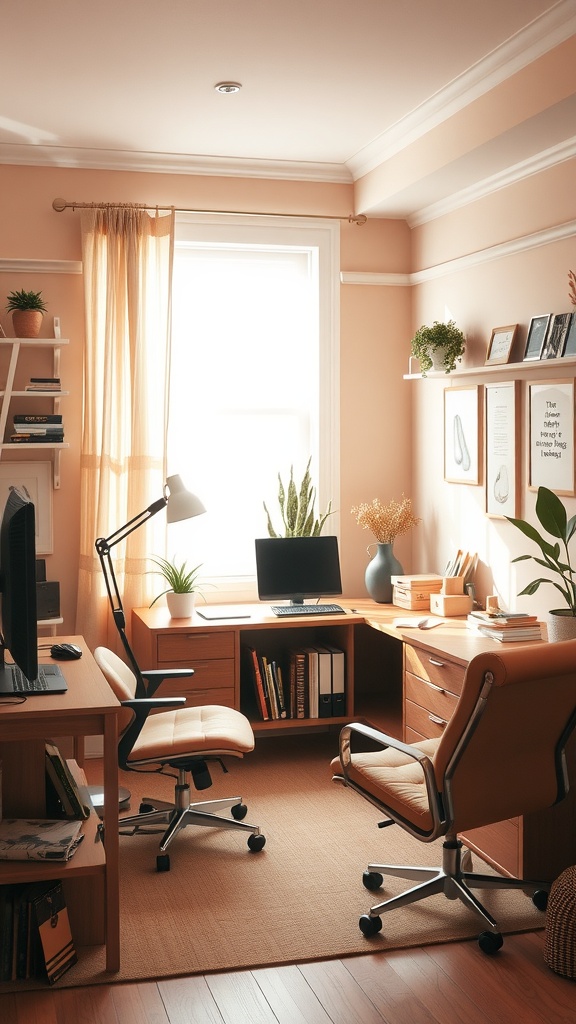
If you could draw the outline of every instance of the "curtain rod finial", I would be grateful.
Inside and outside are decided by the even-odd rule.
[[[63,212],[66,208],[67,204],[65,200],[60,198],[54,199],[52,204],[53,208],[56,212]]]

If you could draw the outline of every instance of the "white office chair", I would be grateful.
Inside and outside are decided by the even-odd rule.
[[[169,870],[170,860],[166,850],[178,832],[189,825],[204,826],[240,830],[250,833],[247,843],[253,853],[262,850],[266,841],[258,826],[243,822],[247,809],[240,796],[212,801],[190,802],[190,776],[199,791],[212,785],[208,763],[230,756],[239,758],[254,749],[254,736],[248,719],[236,710],[221,706],[182,707],[184,697],[152,697],[158,686],[166,677],[193,675],[193,669],[165,672],[158,670],[140,672],[146,688],[145,694],[138,693],[139,681],[130,668],[112,651],[99,646],[94,652],[95,659],[122,706],[118,755],[120,767],[128,771],[154,771],[154,766],[174,768],[178,772],[174,801],[170,803],[144,797],[139,813],[119,819],[121,832],[130,828],[130,834],[150,831],[149,825],[165,825],[156,864],[159,871]],[[151,714],[157,708],[171,709]],[[221,813],[229,808],[231,817]]]

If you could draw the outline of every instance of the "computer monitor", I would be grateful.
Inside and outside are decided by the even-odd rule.
[[[260,599],[266,601],[287,600],[294,604],[302,604],[306,598],[340,595],[342,590],[337,537],[333,536],[317,536],[319,537],[263,538],[255,539],[258,591]]]
[[[7,649],[15,663],[29,680],[35,680],[38,675],[36,586],[35,519],[35,505],[13,486],[6,502],[0,527],[0,582],[1,616],[0,651],[1,665],[4,666],[4,656]]]

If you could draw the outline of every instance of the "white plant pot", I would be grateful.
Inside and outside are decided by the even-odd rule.
[[[171,618],[177,619],[184,618],[189,618],[193,615],[195,597],[195,593],[176,593],[171,591],[166,594],[166,601]]]
[[[446,351],[445,347],[440,347],[430,352],[430,357],[432,361],[432,369],[436,372],[445,372],[444,360]]]
[[[559,642],[559,641],[576,639],[576,617],[569,613],[567,609],[549,610],[546,617],[548,636],[549,642]]]

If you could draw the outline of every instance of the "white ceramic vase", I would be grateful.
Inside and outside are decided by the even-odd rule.
[[[569,612],[569,609],[555,609],[548,612],[546,618],[548,637],[549,642],[555,642],[576,639],[576,617]]]
[[[195,593],[176,593],[170,590],[166,595],[166,601],[171,618],[175,619],[180,618],[189,618],[193,615],[195,597]]]

